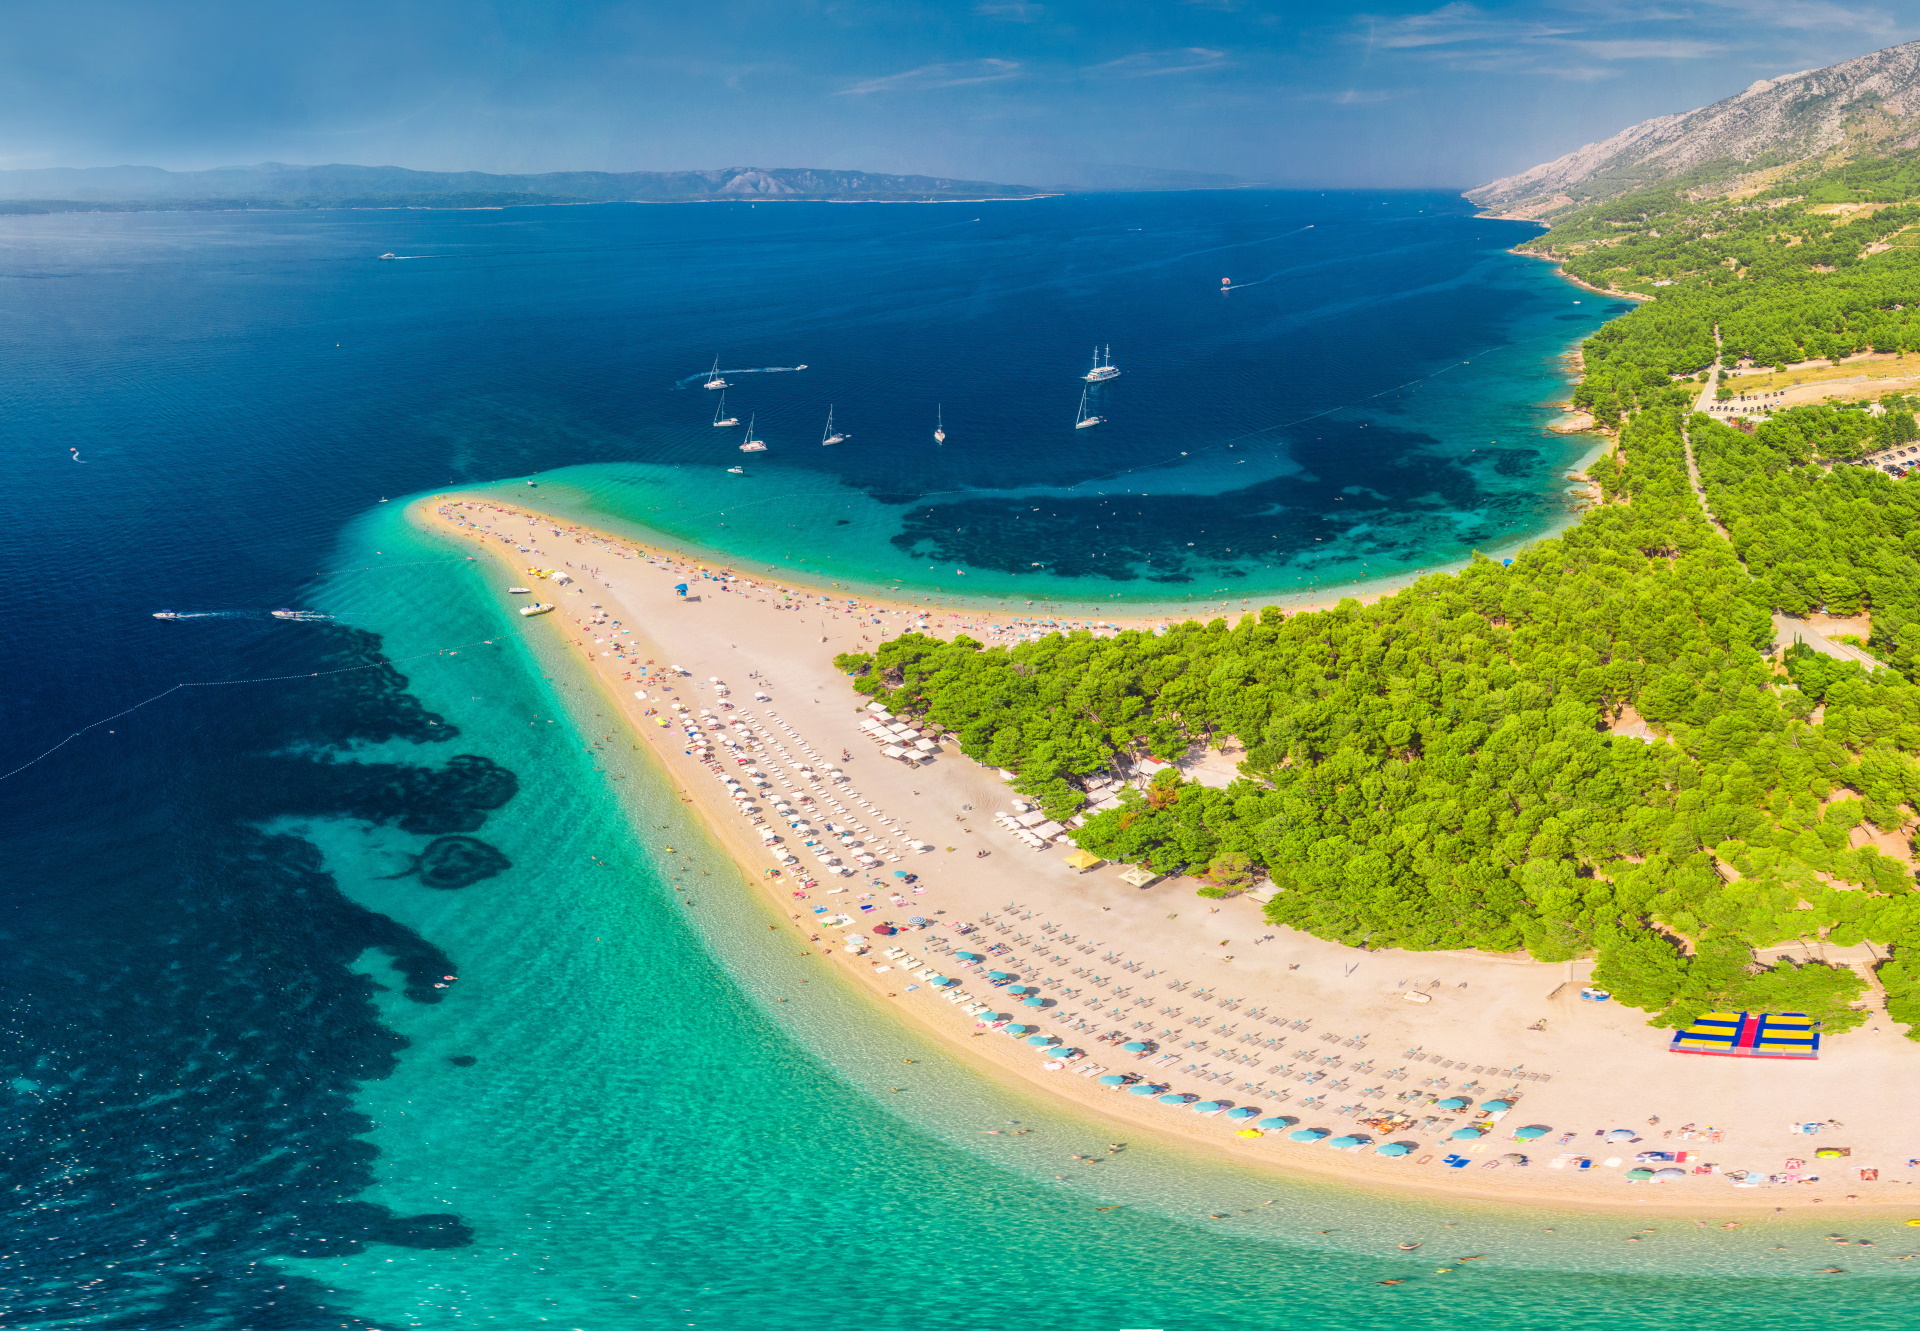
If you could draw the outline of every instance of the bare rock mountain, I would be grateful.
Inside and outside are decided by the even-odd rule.
[[[1650,119],[1550,162],[1469,190],[1468,199],[1506,216],[1548,218],[1578,206],[1656,184],[1681,180],[1706,187],[1770,167],[1788,166],[1832,153],[1885,152],[1920,144],[1920,40],[1895,46],[1825,68],[1755,82],[1740,93],[1694,111]]]

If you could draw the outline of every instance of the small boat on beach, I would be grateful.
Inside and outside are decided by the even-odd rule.
[[[1101,416],[1089,414],[1087,408],[1087,395],[1090,390],[1084,388],[1075,424],[1075,429],[1082,429],[1098,425],[1104,422],[1105,418]]]
[[[933,434],[936,443],[943,444],[946,437],[943,425],[943,404],[937,405],[936,428]]]
[[[552,604],[537,602],[521,608],[518,613],[524,617],[529,617],[544,614],[550,612],[555,608]]]
[[[739,446],[740,451],[747,452],[755,452],[766,451],[767,447],[764,441],[753,438],[753,424],[756,417],[750,416],[749,424],[746,431],[746,439]]]
[[[833,409],[830,403],[829,414],[823,432],[822,445],[826,446],[836,444],[843,441],[847,437],[844,433],[836,432],[833,425]]]
[[[723,390],[721,399],[712,422],[714,427],[724,428],[734,426],[738,424],[737,418],[725,415],[725,394]]]
[[[727,381],[721,375],[718,368],[718,357],[716,356],[711,370],[709,379],[705,382],[704,387],[709,390],[723,390],[729,386]]]
[[[523,594],[530,594],[533,589],[526,587],[514,586],[507,589],[510,594],[518,595]]]
[[[1111,364],[1110,347],[1105,349],[1104,358],[1102,348],[1096,347],[1093,356],[1093,367],[1083,378],[1090,383],[1102,382],[1119,376],[1121,372]]]

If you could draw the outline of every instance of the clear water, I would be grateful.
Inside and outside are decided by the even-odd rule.
[[[981,250],[932,243],[941,209],[557,209],[505,214],[4,218],[0,350],[15,502],[0,529],[0,574],[9,590],[3,771],[53,752],[0,784],[0,1017],[8,1038],[6,1326],[158,1328],[839,1326],[1362,1327],[1502,1322],[1553,1327],[1907,1325],[1904,1265],[1855,1257],[1847,1280],[1803,1279],[1836,1256],[1804,1228],[1705,1230],[1671,1219],[1629,1246],[1630,1223],[1406,1201],[1270,1180],[1144,1143],[1077,1176],[1066,1159],[1107,1135],[981,1081],[807,969],[638,756],[500,613],[474,565],[375,501],[446,483],[586,463],[614,467],[713,468],[706,401],[672,383],[711,357],[645,348],[733,332],[745,367],[831,360],[805,302],[843,287],[833,326],[855,340],[910,343],[902,305],[958,327],[975,302],[999,302],[1023,338],[1073,303],[988,287]],[[1528,356],[1541,390],[1420,410],[1435,451],[1536,418],[1556,340],[1524,353],[1513,330],[1566,293],[1497,253],[1512,238],[1425,199],[1380,208],[1434,234],[1429,357],[1378,344],[1370,377],[1324,394],[1415,379],[1452,354],[1445,301]],[[1258,195],[1049,202],[1016,224],[1047,272],[1099,224],[1116,236],[1158,208],[1166,273],[1199,231],[1242,226]],[[1090,464],[1041,455],[904,462],[901,454],[816,475],[896,517],[941,490],[1085,484]],[[416,858],[455,837],[484,841],[511,866],[455,891],[428,887]],[[907,580],[879,547],[847,539],[845,576]],[[1152,356],[1124,354],[1111,310],[1068,331],[1114,341],[1131,391]],[[954,440],[979,424],[962,384],[938,384]],[[989,359],[978,327],[920,363]],[[688,542],[752,553],[745,535],[687,524]],[[381,264],[370,255],[460,246],[467,259]],[[333,622],[286,623],[263,612],[287,604],[334,613]],[[1899,1253],[1904,1229],[1882,1220],[1856,1229]],[[1542,471],[1529,490],[1550,522],[1558,482]],[[159,608],[220,613],[181,624],[150,619]],[[980,1133],[1010,1118],[1036,1129],[1020,1139]],[[1226,494],[1225,459],[1192,493]],[[1489,1259],[1436,1276],[1451,1250]],[[844,418],[860,439],[895,427]]]

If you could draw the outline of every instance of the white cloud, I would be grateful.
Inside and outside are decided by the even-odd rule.
[[[1123,77],[1153,77],[1218,69],[1231,64],[1224,51],[1197,47],[1139,53],[1087,67],[1085,72]]]
[[[1495,17],[1465,0],[1455,0],[1433,11],[1394,18],[1362,18],[1368,26],[1367,40],[1372,46],[1384,49],[1402,49],[1536,37],[1581,31],[1579,26]]]
[[[973,12],[980,16],[1024,23],[1036,22],[1047,14],[1044,6],[1022,0],[985,0],[974,5]]]
[[[1768,27],[1798,30],[1821,29],[1853,30],[1874,35],[1891,34],[1896,27],[1890,15],[1880,9],[1851,7],[1824,0],[1703,0],[1709,6],[1735,13],[1748,20]]]
[[[838,90],[838,95],[866,95],[878,93],[933,90],[1002,81],[1018,77],[1021,69],[1019,62],[993,58],[983,58],[967,61],[935,63],[853,84]]]

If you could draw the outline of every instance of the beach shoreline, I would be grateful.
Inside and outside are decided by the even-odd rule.
[[[579,581],[554,596],[563,605],[551,615],[537,616],[568,648],[567,657],[582,665],[610,706],[645,743],[642,751],[658,762],[684,803],[695,812],[711,837],[760,889],[755,895],[781,926],[793,928],[810,952],[831,962],[831,971],[861,992],[876,1007],[893,1007],[892,1016],[937,1041],[967,1066],[1001,1084],[1091,1118],[1123,1135],[1145,1133],[1155,1140],[1255,1169],[1396,1196],[1534,1207],[1567,1212],[1669,1214],[1680,1211],[1738,1222],[1772,1215],[1778,1207],[1805,1214],[1838,1206],[1857,1213],[1901,1206],[1898,1186],[1845,1183],[1732,1192],[1723,1179],[1707,1179],[1711,1192],[1691,1178],[1684,1187],[1621,1187],[1618,1170],[1603,1170],[1598,1156],[1614,1147],[1580,1146],[1595,1158],[1591,1172],[1551,1171],[1545,1147],[1530,1169],[1507,1168],[1492,1176],[1482,1174],[1487,1159],[1476,1158],[1466,1176],[1431,1164],[1311,1148],[1302,1145],[1236,1137],[1226,1126],[1195,1115],[1171,1113],[1151,1100],[1117,1094],[1067,1070],[1045,1071],[1043,1061],[1019,1042],[969,1019],[956,1007],[939,1001],[935,990],[882,966],[880,938],[861,956],[837,946],[833,930],[821,927],[810,910],[822,902],[851,906],[853,900],[839,901],[823,876],[819,888],[800,896],[784,869],[780,878],[769,876],[761,834],[737,812],[736,799],[719,780],[729,773],[687,750],[683,732],[665,723],[672,713],[659,706],[672,696],[684,707],[703,699],[693,681],[715,673],[770,700],[734,704],[733,710],[776,721],[782,729],[797,720],[810,736],[836,735],[829,752],[849,742],[860,701],[829,663],[835,651],[867,649],[874,636],[869,618],[882,613],[879,598],[860,597],[861,614],[830,607],[833,602],[853,603],[801,582],[749,581],[702,581],[702,601],[680,604],[660,570],[686,558],[670,546],[650,547],[626,534],[605,534],[569,521],[560,542],[545,534],[527,539],[560,545],[558,554],[507,549],[496,524],[511,521],[526,529],[537,508],[485,489],[445,492],[412,502],[407,513],[412,521],[467,545],[478,545],[511,581],[531,564],[567,566]],[[1199,912],[1222,913],[1175,887],[1100,904],[1104,898],[1089,898],[1089,889],[1111,890],[1111,872],[1086,878],[1066,870],[1052,853],[1014,863],[1017,851],[1001,840],[973,859],[947,859],[957,850],[934,848],[899,862],[939,878],[938,893],[907,907],[976,920],[985,912],[994,923],[970,924],[983,938],[1002,926],[1000,897],[1026,898],[1044,914],[1078,910],[1107,930],[1107,914],[1117,910],[1142,917],[1128,925],[1171,934],[1170,926],[1150,923],[1164,906],[1176,907],[1174,916],[1190,911],[1207,932],[1265,927],[1247,903],[1221,903],[1230,919],[1214,924]],[[915,811],[910,817],[918,834],[924,826],[945,827],[938,839],[965,843],[955,824],[979,847],[987,844],[970,824],[984,822],[984,816],[966,817],[974,802],[991,794],[999,779],[954,752],[911,777]],[[1394,958],[1404,965],[1473,975],[1472,984],[1491,987],[1495,1009],[1508,1005],[1500,984],[1520,976],[1523,989],[1557,977],[1563,968],[1510,959],[1424,954],[1415,962]],[[953,607],[894,600],[883,611],[948,636],[986,617]],[[844,764],[876,796],[883,788],[889,809],[906,801],[906,768],[894,769],[882,759],[864,754]],[[1283,939],[1281,945],[1309,961],[1291,965],[1331,973],[1328,964],[1344,954],[1373,963],[1384,954],[1357,953],[1302,936]],[[634,625],[628,637],[632,660],[622,662],[616,648],[593,641],[594,622],[582,619],[598,598],[619,615],[609,622]],[[1566,1103],[1560,1087],[1528,1085],[1517,1113],[1525,1115],[1538,1097],[1542,1120],[1568,1121],[1559,1108],[1546,1112],[1550,1103]],[[1429,1008],[1365,1000],[1360,1003],[1368,1029]],[[645,687],[635,688],[635,665],[646,658],[657,665],[687,664],[689,674],[671,676],[663,687],[658,674],[647,672]],[[1605,1038],[1642,1047],[1663,1037],[1651,1032],[1636,1033],[1607,1027]],[[1087,1058],[1119,1063],[1120,1051],[1088,1044]],[[1336,1122],[1298,1108],[1264,1111],[1299,1116],[1303,1123]],[[1313,1000],[1322,1007],[1337,1001],[1338,982],[1319,985],[1330,996]],[[1673,1141],[1648,1135],[1642,1149],[1672,1148]],[[1421,1154],[1432,1158],[1445,1150],[1422,1136]],[[1894,1173],[1892,1156],[1883,1148],[1876,1157],[1887,1173]],[[1371,1037],[1384,1051],[1403,1037]],[[1555,999],[1555,1023],[1572,998]],[[914,936],[913,951],[928,951],[921,942],[932,930]],[[1573,1009],[1566,1015],[1577,1022],[1596,1015]],[[816,794],[849,788],[815,784],[810,787]],[[1740,1068],[1730,1079],[1741,1083],[1755,1070]],[[790,607],[805,604],[809,597],[820,603],[796,614]],[[1556,993],[1575,979],[1570,965]],[[1353,1028],[1345,1013],[1335,1013],[1343,1027]],[[1690,1063],[1726,1064],[1730,1060],[1686,1060]],[[557,520],[540,515],[550,534]],[[1716,1146],[1703,1152],[1708,1158],[1725,1153]],[[1849,1115],[1859,1106],[1857,1096],[1847,1101]],[[1819,1142],[1815,1138],[1805,1144],[1808,1157]],[[974,882],[988,864],[987,883]],[[1394,1089],[1412,1084],[1404,1073]],[[1533,1039],[1532,1045],[1549,1048],[1551,1042]],[[1179,963],[1198,967],[1205,957]],[[727,705],[718,691],[709,701]],[[707,709],[717,717],[726,715],[719,707]],[[723,664],[724,648],[735,656]],[[761,826],[778,825],[770,815]],[[1460,1006],[1452,1000],[1432,1007]],[[1143,910],[1149,895],[1156,904]],[[839,766],[828,758],[818,765]],[[755,648],[760,655],[740,657]],[[1481,1094],[1493,1092],[1491,1080]]]

